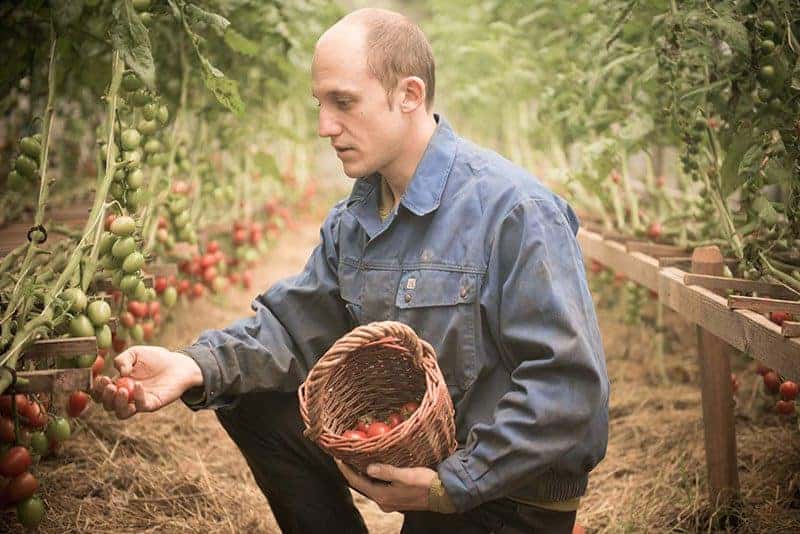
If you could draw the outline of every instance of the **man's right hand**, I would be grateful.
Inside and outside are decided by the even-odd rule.
[[[161,347],[153,346],[132,346],[114,358],[114,365],[121,376],[128,376],[136,381],[133,394],[133,402],[129,402],[126,393],[117,388],[110,377],[101,375],[94,382],[92,393],[95,402],[101,403],[107,411],[112,411],[121,419],[126,419],[138,412],[153,412],[177,400],[187,390],[193,387],[202,385],[202,373],[195,361],[183,353],[173,352]]]

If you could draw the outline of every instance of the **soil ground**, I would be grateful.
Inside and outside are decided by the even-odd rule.
[[[781,418],[766,412],[770,401],[764,398],[750,362],[740,356],[733,359],[743,384],[736,398],[739,471],[743,493],[742,508],[726,523],[719,520],[721,513],[707,503],[700,398],[697,381],[694,329],[668,314],[664,358],[658,358],[652,328],[624,325],[617,293],[594,286],[612,385],[610,413],[610,440],[606,459],[592,474],[587,496],[583,500],[577,519],[591,532],[711,532],[732,524],[741,532],[800,533],[800,436],[795,418]],[[210,412],[193,413],[178,402],[154,414],[141,415],[124,422],[117,421],[95,406],[80,422],[74,436],[55,457],[47,459],[36,468],[48,510],[41,532],[279,532],[268,506],[240,454]],[[173,349],[190,343],[204,329],[221,327],[250,313],[249,304],[254,294],[281,278],[299,272],[318,239],[319,217],[300,221],[275,244],[263,265],[255,271],[256,288],[250,291],[232,289],[221,299],[181,304],[175,319],[164,328],[157,343]],[[356,501],[372,533],[398,533],[403,516],[383,513],[373,504],[356,493]],[[0,533],[20,530],[12,511],[0,513]],[[654,303],[647,303],[641,312],[646,318],[654,313]]]

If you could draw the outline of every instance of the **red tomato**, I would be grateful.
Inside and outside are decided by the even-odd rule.
[[[131,328],[135,325],[136,321],[135,317],[130,311],[124,311],[119,316],[119,321],[122,326],[126,328]]]
[[[191,283],[189,280],[183,279],[178,282],[178,287],[177,287],[179,295],[180,294],[184,294],[188,293],[191,289]]]
[[[647,232],[648,237],[652,239],[657,239],[661,236],[662,232],[662,227],[659,221],[654,221],[649,225]]]
[[[75,391],[70,396],[67,403],[67,412],[69,416],[74,418],[80,416],[86,408],[89,402],[89,397],[84,391]]]
[[[37,479],[29,472],[25,471],[14,477],[5,488],[5,492],[11,502],[14,503],[19,502],[31,496],[35,493],[39,486]]]
[[[203,296],[205,292],[205,285],[204,287],[202,283],[196,282],[192,287],[191,292],[191,296],[194,298],[199,298]]]
[[[202,256],[201,263],[201,267],[204,269],[217,264],[217,255],[210,253],[205,254],[207,255]]]
[[[205,268],[202,276],[204,281],[209,284],[213,282],[217,275],[217,270],[215,266],[210,266]]]
[[[98,355],[95,361],[92,366],[92,371],[93,377],[96,377],[103,372],[105,364],[104,357],[99,355]]]
[[[792,318],[788,312],[780,311],[775,311],[769,313],[770,320],[778,325],[783,325],[784,321],[790,320]]]
[[[12,419],[4,416],[0,416],[0,442],[7,443],[12,443],[15,441],[14,424]]]
[[[400,414],[396,413],[393,413],[389,415],[387,419],[387,423],[390,428],[394,428],[404,421],[404,420]]]
[[[28,449],[22,446],[15,446],[8,450],[0,459],[0,475],[7,477],[14,477],[26,471],[31,464],[32,460]]]
[[[371,426],[371,421],[365,418],[366,419],[359,420],[355,429],[366,434],[368,431],[370,424]]]
[[[111,225],[117,217],[117,215],[115,214],[108,214],[105,219],[104,224],[104,229],[107,231],[111,230],[110,229]]]
[[[239,273],[233,272],[232,272],[228,275],[228,279],[231,285],[235,285],[239,283],[240,279],[240,277]]]
[[[784,415],[791,415],[795,413],[795,403],[792,401],[778,400],[775,407],[775,411],[779,414]]]
[[[0,413],[7,415],[12,415],[11,405],[12,406],[12,396],[7,394],[0,396]],[[18,411],[28,404],[28,398],[23,394],[16,394],[16,407]]]
[[[406,420],[412,414],[419,408],[419,404],[414,401],[410,401],[403,404],[401,408],[401,412],[405,416]]]
[[[773,370],[759,362],[757,365],[756,369],[756,373],[762,376],[771,371]]]
[[[369,428],[366,435],[370,438],[379,436],[383,435],[387,433],[391,430],[387,424],[380,422],[374,422],[368,426]]]
[[[154,288],[158,295],[164,292],[168,285],[167,277],[156,277],[154,281]]]
[[[358,440],[362,440],[367,438],[367,434],[362,431],[358,430],[346,430],[342,435],[343,439]]]
[[[162,321],[162,317],[160,313],[161,312],[158,312],[152,315],[152,322],[156,325],[160,325]]]
[[[120,390],[125,390],[127,394],[128,398],[128,402],[133,402],[134,396],[134,388],[136,383],[135,380],[127,376],[123,377],[119,377],[115,382],[116,387]]]
[[[780,381],[778,375],[773,371],[769,371],[763,377],[765,388],[768,392],[774,394],[779,392],[780,386]]]
[[[158,229],[166,229],[168,228],[168,224],[167,220],[164,216],[160,216],[159,218],[158,225]]]
[[[260,230],[258,231],[252,231],[250,234],[250,244],[254,246],[256,245],[262,240],[263,236],[261,231]]]
[[[148,313],[150,317],[154,316],[155,314],[160,313],[160,302],[155,300],[154,301],[150,301],[148,304]]]
[[[28,425],[34,428],[41,428],[47,423],[47,415],[42,410],[40,406],[37,402],[29,402],[23,408],[19,410],[19,414],[28,420]]]
[[[780,394],[783,400],[789,401],[793,401],[797,397],[798,393],[798,386],[794,381],[787,380],[782,383],[779,388]]]
[[[149,320],[142,323],[143,339],[146,341],[151,341],[154,335],[155,327],[154,321]]]
[[[731,383],[732,391],[735,395],[738,391],[740,386],[740,382],[737,376],[737,375],[732,373],[731,376]]]
[[[233,240],[234,245],[238,246],[244,244],[247,239],[248,235],[246,230],[242,228],[234,230],[232,237],[232,242]]]
[[[112,340],[112,346],[115,352],[119,353],[125,350],[127,346],[127,340],[121,337],[114,337]]]
[[[603,265],[599,262],[593,259],[592,259],[590,263],[590,272],[597,274],[603,271]]]
[[[211,240],[208,244],[206,248],[206,252],[210,254],[215,254],[218,250],[219,252],[219,243],[215,240]]]
[[[147,304],[143,302],[137,301],[128,301],[127,309],[134,317],[139,318],[144,318],[147,313]]]
[[[252,286],[253,275],[251,271],[250,272],[249,270],[242,273],[242,284],[245,289],[250,289]]]
[[[97,352],[97,356],[105,358],[108,354],[108,349],[106,348],[102,348],[104,349],[98,349]]]

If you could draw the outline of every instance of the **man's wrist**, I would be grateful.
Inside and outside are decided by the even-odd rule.
[[[433,479],[429,488],[428,499],[429,509],[434,512],[446,514],[454,513],[456,510],[452,501],[447,493],[441,480],[437,474]]]
[[[202,371],[198,363],[190,356],[186,353],[181,351],[175,351],[175,354],[191,362],[190,368],[192,369],[188,379],[187,389],[203,386],[204,383]]]

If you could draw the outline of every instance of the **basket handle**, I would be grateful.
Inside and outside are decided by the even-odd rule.
[[[303,434],[310,439],[316,441],[324,430],[321,414],[325,398],[325,388],[331,372],[355,351],[367,344],[381,340],[387,337],[395,337],[398,343],[409,349],[416,361],[420,361],[423,351],[422,344],[412,329],[406,325],[395,321],[385,321],[372,323],[358,327],[339,339],[314,365],[307,378],[298,391],[300,397],[301,413],[306,426]]]

